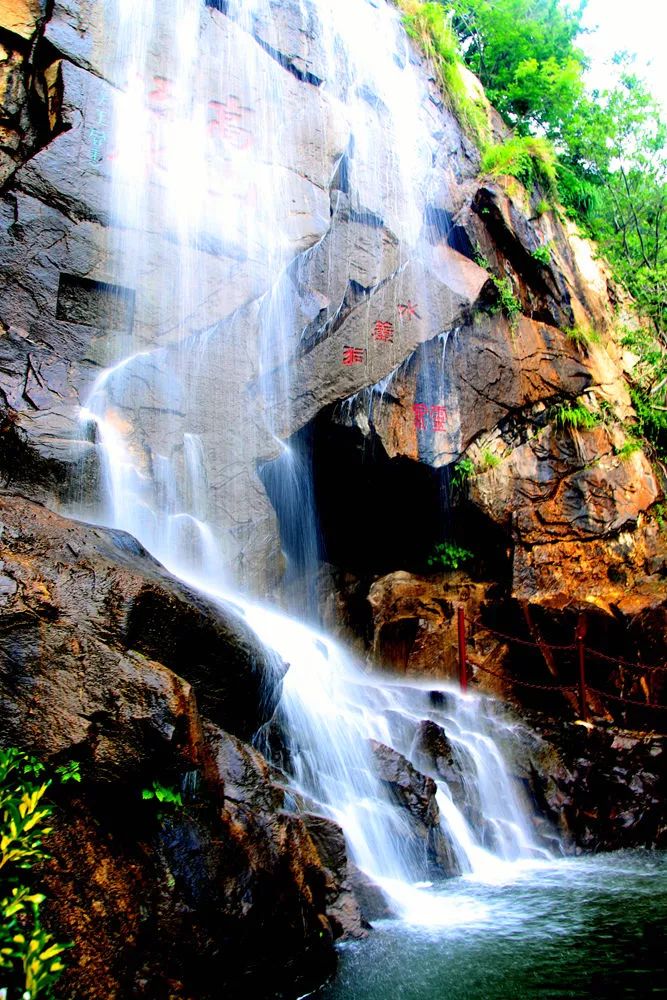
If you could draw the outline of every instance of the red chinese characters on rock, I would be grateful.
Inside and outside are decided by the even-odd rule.
[[[165,115],[169,114],[174,108],[174,103],[173,82],[165,77],[155,76],[149,85],[150,88],[147,93],[147,99],[151,110],[158,114]]]
[[[365,349],[345,345],[343,349],[343,353],[342,364],[347,366],[365,363],[366,353]]]
[[[439,432],[446,431],[446,408],[442,405],[431,405],[423,403],[414,403],[413,408],[414,426],[417,431],[428,431],[429,429],[435,432]]]
[[[432,429],[435,431],[446,431],[446,408],[442,405],[431,405],[430,410]]]
[[[427,420],[429,408],[427,404],[421,403],[415,403],[413,405],[414,425],[417,430],[427,430]]]
[[[373,339],[377,341],[393,342],[393,336],[394,330],[392,322],[379,320],[375,322],[373,330]]]
[[[248,149],[253,143],[253,134],[245,125],[245,118],[250,109],[241,105],[238,97],[231,95],[225,102],[219,101],[208,101],[208,133],[214,140],[230,144],[238,150]]]
[[[372,335],[373,339],[378,342],[393,343],[394,329],[394,323],[386,319],[376,320],[373,326]],[[406,303],[401,303],[397,307],[399,318],[403,319],[412,320],[412,318],[420,319],[421,317],[417,310],[417,305],[408,300]]]
[[[420,315],[417,311],[418,305],[408,300],[409,302],[398,305],[398,311],[400,316],[405,319],[412,320],[412,318],[421,319]]]

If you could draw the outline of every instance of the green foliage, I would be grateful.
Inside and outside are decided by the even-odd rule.
[[[73,781],[73,782],[80,783],[82,779],[81,777],[80,766],[79,762],[73,760],[57,767],[56,768],[56,773],[63,784]]]
[[[42,842],[51,832],[48,822],[53,813],[53,807],[43,799],[51,782],[39,780],[45,769],[39,761],[14,748],[0,750],[0,992],[5,991],[6,1000],[47,1000],[54,997],[54,987],[65,967],[61,957],[70,945],[57,943],[41,924],[40,909],[46,898],[30,885],[32,867],[48,858]]]
[[[545,244],[538,247],[530,254],[535,260],[544,265],[547,266],[551,263],[551,253],[549,244]]]
[[[631,389],[631,395],[638,419],[638,430],[652,446],[658,457],[663,459],[667,458],[667,350],[663,345],[662,339],[648,329],[639,328],[632,330],[626,330],[621,343],[638,357],[639,361],[633,370],[634,385]]]
[[[472,552],[450,541],[446,541],[441,543],[436,544],[431,555],[427,560],[427,566],[434,570],[455,570],[474,557]]]
[[[529,190],[535,184],[539,184],[547,195],[555,191],[557,182],[556,165],[556,157],[553,147],[549,141],[543,137],[523,136],[514,136],[504,142],[487,147],[482,157],[481,166],[482,172],[495,176],[511,176],[522,182]]]
[[[455,464],[451,474],[451,484],[454,489],[461,489],[465,484],[475,473],[475,467],[473,461],[467,458],[462,458]]]
[[[632,57],[625,53],[614,57],[615,73],[607,90],[587,92],[582,79],[587,63],[576,41],[582,32],[584,1],[568,3],[563,0],[442,0],[468,66],[479,76],[489,98],[516,133],[507,150],[492,149],[486,152],[484,168],[490,173],[511,175],[529,185],[541,177],[547,199],[559,202],[597,243],[612,266],[614,277],[630,291],[642,314],[650,318],[656,335],[667,348],[667,128],[660,107],[635,73]],[[549,139],[558,153],[557,160],[533,158],[516,141],[526,137],[545,144]],[[644,404],[655,412],[646,413],[646,426],[654,436],[662,436],[660,412],[640,386]],[[548,209],[542,204],[536,214]]]
[[[574,219],[584,223],[592,214],[599,204],[600,190],[598,186],[576,171],[565,162],[561,160],[557,166],[557,182],[559,199]]]
[[[634,452],[641,450],[642,446],[641,442],[635,438],[629,438],[621,447],[614,451],[621,461],[623,461],[630,457]]]
[[[540,216],[551,210],[551,204],[547,200],[542,198],[538,202],[535,209],[536,216]]]
[[[664,531],[667,527],[667,504],[661,502],[654,505],[650,512],[658,525],[660,531]]]
[[[584,54],[573,43],[582,30],[581,19],[584,4],[568,8],[554,0],[442,0],[452,17],[452,25],[460,40],[467,64],[480,79],[491,102],[510,125],[525,135],[534,132],[558,140],[571,109],[583,92],[582,73],[585,66]]]
[[[481,456],[479,463],[476,470],[479,474],[490,470],[498,466],[501,461],[500,457],[488,449],[484,449]]]
[[[183,807],[182,794],[175,788],[163,785],[157,781],[153,781],[152,787],[143,789],[141,794],[143,800],[155,800],[161,804],[177,807]]]
[[[499,295],[499,307],[508,319],[510,323],[511,328],[515,330],[521,310],[521,304],[514,294],[512,284],[509,277],[500,278],[492,275],[491,279],[498,291]]]
[[[477,265],[487,270],[491,270],[491,265],[488,259],[482,252],[479,244],[476,243],[474,253],[474,260]]]
[[[587,353],[589,346],[593,343],[598,343],[600,339],[598,333],[592,329],[587,329],[576,325],[565,331],[568,339],[583,353]]]
[[[572,403],[568,402],[559,404],[552,410],[552,418],[557,428],[564,430],[568,429],[573,430],[589,430],[597,426],[600,422],[600,417],[591,411],[581,403]]]
[[[487,109],[483,103],[478,103],[470,94],[462,72],[463,62],[460,55],[458,39],[452,28],[450,19],[442,4],[435,2],[419,2],[415,0],[396,0],[397,5],[403,12],[403,21],[408,35],[418,43],[426,57],[432,61],[440,89],[464,130],[480,147],[487,141],[490,131]]]
[[[667,458],[667,408],[655,402],[649,393],[639,388],[632,387],[630,391],[634,407],[637,414],[639,429],[641,433],[653,447],[658,457],[663,459]]]

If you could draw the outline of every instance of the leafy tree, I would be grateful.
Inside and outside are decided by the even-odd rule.
[[[460,39],[467,64],[480,79],[492,104],[521,135],[538,132],[552,139],[558,138],[571,109],[583,93],[582,72],[586,65],[584,54],[573,43],[582,30],[581,20],[586,0],[571,8],[563,6],[558,0],[445,0],[444,5],[451,13],[453,27]]]
[[[587,60],[576,42],[584,31],[582,17],[587,0],[569,3],[563,0],[439,0],[458,38],[466,64],[479,76],[491,101],[518,136],[485,152],[482,165],[491,172],[507,172],[530,183],[539,181],[547,198],[550,192],[536,172],[545,161],[519,145],[522,138],[554,143],[557,199],[595,241],[611,264],[615,277],[631,292],[641,314],[652,322],[653,335],[634,342],[640,358],[635,398],[642,428],[659,453],[666,454],[667,384],[663,374],[667,344],[667,130],[658,105],[633,70],[632,59],[626,52],[616,55],[618,83],[603,92],[587,93],[583,77]]]

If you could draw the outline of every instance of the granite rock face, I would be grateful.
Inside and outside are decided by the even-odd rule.
[[[81,524],[62,512],[102,518],[107,469],[88,403],[108,368],[122,364],[123,380],[108,382],[110,425],[124,437],[141,479],[157,481],[161,462],[183,475],[187,435],[197,437],[204,453],[207,510],[200,515],[220,542],[234,582],[261,595],[278,588],[284,568],[278,520],[259,471],[282,453],[281,441],[316,421],[356,434],[388,463],[437,474],[468,457],[476,473],[469,484],[471,506],[503,539],[512,597],[557,611],[596,607],[608,620],[625,622],[638,647],[664,651],[667,551],[656,508],[663,489],[642,451],[624,453],[624,425],[634,419],[615,339],[614,288],[593,250],[556,212],[536,213],[540,192],[479,175],[479,155],[439,95],[427,66],[398,29],[387,66],[413,67],[416,162],[428,164],[422,202],[410,200],[401,153],[412,144],[414,133],[393,134],[380,96],[352,72],[340,81],[312,0],[270,0],[264,13],[234,21],[225,3],[200,4],[196,106],[205,109],[204,141],[213,147],[209,177],[189,178],[177,191],[164,168],[161,126],[177,71],[172,0],[159,4],[141,78],[128,80],[114,48],[124,29],[113,5],[90,0],[10,0],[0,10],[0,738],[54,762],[82,762],[82,793],[62,794],[50,866],[42,873],[50,895],[66,902],[50,915],[55,933],[79,942],[80,954],[64,985],[71,1000],[164,996],[175,1000],[313,989],[334,965],[332,941],[389,912],[381,892],[347,862],[341,830],[330,819],[286,810],[283,780],[248,741],[273,714],[284,666],[268,660],[234,607],[215,605],[178,583],[130,535]],[[357,591],[373,656],[406,673],[453,677],[455,606],[464,602],[473,619],[495,600],[494,585],[423,576],[392,565]],[[446,778],[475,823],[475,805],[463,791],[455,760],[438,727],[419,730],[419,770],[384,744],[374,747],[379,772],[400,810],[411,848],[436,874],[458,870],[438,825],[434,775]],[[144,209],[131,219],[119,201],[114,174],[124,101],[139,93],[151,126],[143,169],[151,172]],[[559,823],[580,776],[591,797],[620,795],[612,767],[600,786],[594,776],[593,754],[577,772],[553,770],[553,785],[532,785]],[[619,812],[602,833],[587,821],[578,802],[563,821],[586,846],[639,843],[643,824]],[[184,810],[157,810],[140,797],[154,781],[187,789]],[[509,656],[501,639],[475,639],[478,662],[502,673]],[[600,419],[588,430],[564,430],[557,421],[559,406],[584,406]],[[639,797],[645,794],[654,818],[660,789],[640,753]],[[184,303],[183,272],[197,275],[197,294]],[[368,508],[368,494],[348,496],[345,514]]]
[[[623,733],[598,727],[589,729],[569,723],[554,725],[553,721],[544,715],[528,715],[531,728],[524,731],[524,747],[528,750],[524,771],[517,775],[526,785],[541,813],[557,832],[565,846],[573,851],[596,851],[645,846],[663,848],[667,837],[667,817],[665,813],[665,738],[653,734]]]
[[[455,875],[461,872],[449,842],[440,825],[440,815],[436,797],[437,786],[432,778],[419,772],[408,759],[396,750],[372,739],[371,749],[379,778],[388,791],[392,799],[399,805],[407,820],[405,832],[405,858],[424,859],[436,875]]]
[[[76,952],[58,993],[76,1000],[130,996],[212,997],[250,982],[256,995],[273,995],[276,988],[313,988],[334,965],[333,939],[365,933],[351,883],[342,831],[328,819],[299,817],[285,808],[285,777],[271,769],[260,753],[246,742],[273,713],[284,666],[269,661],[235,609],[207,602],[175,580],[127,534],[71,521],[19,496],[0,496],[0,708],[3,745],[18,745],[50,765],[77,760],[81,767],[82,785],[54,787],[57,807],[49,861],[40,874],[52,904],[46,918],[59,939],[76,941]],[[143,795],[157,784],[182,793],[182,805],[164,805]]]
[[[133,538],[120,532],[79,524],[21,498],[2,496],[0,504],[3,591],[1,610],[4,626],[2,689],[9,706],[5,711],[6,739],[29,743],[36,754],[50,756],[73,744],[88,748],[100,769],[104,758],[114,778],[119,776],[116,768],[134,767],[132,747],[113,744],[116,727],[126,740],[136,704],[138,740],[143,742],[141,705],[162,704],[154,739],[172,739],[188,718],[193,689],[208,716],[247,739],[270,717],[279,696],[282,669],[267,660],[267,654],[234,608],[213,605],[172,578]]]
[[[432,163],[427,202],[411,205],[401,178],[402,166],[378,95],[331,87],[335,67],[314,5],[273,2],[249,21],[236,22],[212,4],[200,14],[201,77],[196,98],[227,110],[236,131],[226,135],[257,167],[246,183],[271,188],[270,200],[237,188],[228,162],[211,205],[230,200],[222,229],[213,210],[200,224],[195,250],[159,225],[141,230],[130,289],[119,253],[121,232],[111,184],[119,95],[126,84],[111,41],[123,30],[109,4],[103,18],[88,0],[60,0],[48,7],[28,1],[6,5],[1,26],[13,46],[4,62],[1,96],[8,132],[0,214],[4,232],[0,262],[1,377],[9,447],[0,457],[5,483],[56,508],[93,510],[103,489],[98,441],[80,412],[102,367],[135,352],[113,404],[115,420],[146,470],[166,455],[176,468],[182,466],[184,433],[199,435],[206,460],[209,502],[206,517],[239,584],[270,592],[283,570],[276,516],[256,470],[279,455],[274,435],[286,438],[333,405],[334,420],[377,438],[389,458],[407,458],[439,469],[488,449],[511,458],[515,497],[532,489],[522,449],[554,404],[582,397],[612,414],[611,445],[618,443],[617,424],[633,417],[614,341],[609,279],[587,243],[552,213],[535,214],[538,193],[477,175],[479,156],[423,72],[415,93],[415,114],[426,139],[416,155]],[[599,492],[606,493],[603,536],[611,542],[622,528],[642,535],[640,517],[660,494],[645,462],[633,497],[617,486],[618,463],[603,463],[584,485],[576,456],[562,455],[557,475],[580,488],[579,515],[589,524],[600,517]],[[168,62],[174,29],[166,8],[159,16],[146,56],[148,108],[158,124],[175,70]],[[494,477],[474,490],[472,502],[506,530],[515,550],[517,592],[524,596],[529,539],[506,523],[500,481]],[[199,295],[183,323],[179,311],[179,267],[197,272]],[[194,359],[175,399],[166,387],[185,350]],[[397,32],[394,59],[420,73],[417,55]],[[498,280],[510,290],[522,314],[509,320],[503,315]],[[262,235],[267,227],[281,232],[282,274]],[[153,179],[155,207],[170,197],[167,176],[157,168]],[[595,333],[587,349],[567,333],[573,329]],[[226,68],[223,90],[214,72],[222,59]],[[265,338],[279,324],[280,346]],[[409,230],[422,229],[418,253]],[[547,246],[548,264],[533,255]]]

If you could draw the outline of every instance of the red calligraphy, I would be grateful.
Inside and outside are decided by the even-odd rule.
[[[446,408],[442,405],[432,405],[430,408],[432,427],[435,432],[446,430]]]
[[[416,430],[425,431],[431,429],[435,432],[441,432],[446,430],[446,408],[442,405],[431,405],[424,403],[414,403],[413,408],[414,421]]]
[[[392,342],[394,329],[391,322],[378,320],[374,325],[373,332],[373,338],[377,341]]]
[[[406,303],[400,304],[398,306],[398,311],[401,316],[410,320],[414,317],[420,320],[421,316],[417,311],[418,306],[410,301]]]
[[[230,96],[226,102],[212,101],[208,102],[208,134],[216,140],[226,142],[241,150],[247,149],[253,142],[252,132],[243,125],[244,119],[249,109],[242,106],[236,96]]]
[[[164,114],[172,109],[174,100],[173,87],[173,82],[166,78],[157,76],[152,78],[152,89],[148,91],[147,95],[149,104],[153,110],[160,114]]]
[[[427,430],[427,425],[426,421],[429,409],[428,405],[423,403],[415,403],[413,405],[414,425],[417,430]]]
[[[343,357],[342,361],[343,365],[352,365],[364,363],[366,353],[365,349],[348,346],[346,345],[343,349]]]

